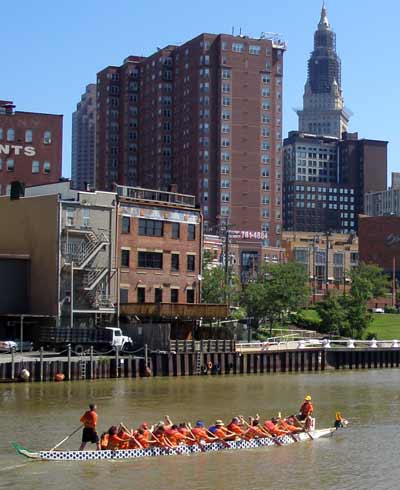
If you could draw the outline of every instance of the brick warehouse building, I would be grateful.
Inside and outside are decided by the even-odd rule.
[[[60,181],[62,169],[62,115],[56,115],[18,111],[14,111],[15,107],[11,101],[0,101],[0,195],[10,194],[11,182],[20,181],[26,186],[54,183]]]
[[[202,216],[199,208],[195,208],[195,197],[176,193],[121,186],[117,186],[118,204],[117,246],[119,255],[120,279],[120,303],[152,304],[171,303],[189,304],[200,303],[202,247]]]
[[[111,189],[115,182],[122,185],[168,190],[171,184],[177,184],[180,192],[195,195],[202,209],[206,229],[214,234],[226,221],[236,230],[268,234],[266,239],[238,241],[241,252],[255,254],[257,261],[261,262],[261,247],[279,247],[282,226],[281,203],[282,86],[284,42],[278,39],[254,39],[244,36],[202,34],[180,46],[168,46],[145,58],[134,56],[127,57],[122,66],[110,66],[99,72],[97,78],[96,161],[96,184],[98,189]]]

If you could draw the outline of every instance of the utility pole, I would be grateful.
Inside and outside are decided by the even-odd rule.
[[[325,234],[326,238],[326,253],[325,262],[326,260],[325,269],[325,281],[326,295],[328,294],[329,290],[329,276],[328,272],[329,262],[329,238],[330,232],[327,230]]]
[[[229,231],[228,222],[226,223],[225,234],[225,274],[224,278],[225,284],[225,300],[229,307],[229,291],[228,293],[229,285],[228,283],[229,279]]]
[[[70,298],[70,327],[73,328],[74,324],[74,264],[72,259],[71,261],[71,284],[70,289],[71,287]]]
[[[392,275],[392,306],[395,307],[396,307],[396,258],[397,257],[393,256]]]

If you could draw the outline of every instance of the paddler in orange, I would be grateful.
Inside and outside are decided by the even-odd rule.
[[[180,432],[178,426],[174,423],[170,428],[165,430],[166,436],[169,441],[173,447],[175,447],[182,443],[186,443],[186,436]]]
[[[280,436],[284,435],[288,433],[286,430],[279,428],[278,419],[274,418],[269,419],[271,420],[266,420],[264,423],[263,427],[267,432],[269,434],[273,436]]]
[[[109,435],[107,449],[110,450],[114,450],[121,449],[121,446],[125,444],[126,440],[118,436],[118,427],[116,426],[111,426],[108,432]]]
[[[218,419],[217,421],[216,419],[215,426],[211,429],[210,427],[210,431],[214,434],[214,436],[225,441],[232,441],[236,439],[237,435],[226,428],[222,420]]]
[[[260,426],[259,421],[258,419],[254,419],[250,416],[249,421],[248,428],[245,434],[246,438],[250,439],[259,438],[265,438],[267,435]]]
[[[218,440],[218,438],[211,435],[213,433],[206,431],[204,422],[199,420],[198,422],[197,420],[195,427],[191,429],[192,432],[197,442],[201,442],[203,441],[207,443],[213,442]]]
[[[97,408],[95,404],[89,404],[89,410],[84,413],[80,419],[80,421],[84,426],[82,436],[82,441],[79,450],[83,451],[85,447],[88,442],[96,444],[96,449],[99,450],[101,449],[99,437],[96,430],[97,423],[98,419],[97,412]]]
[[[157,426],[156,430],[153,432],[153,436],[156,441],[158,446],[161,447],[172,447],[172,444],[171,444],[166,436],[166,432],[164,424],[164,422],[160,422]]]
[[[186,444],[191,445],[195,444],[196,443],[196,439],[193,434],[187,423],[180,423],[178,429],[179,432],[183,435],[184,435]]]
[[[245,432],[240,425],[240,424],[244,424],[243,423],[239,417],[233,417],[232,421],[227,425],[227,430],[239,436],[239,437],[244,436]]]

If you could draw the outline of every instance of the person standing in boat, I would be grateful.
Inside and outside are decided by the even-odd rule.
[[[84,426],[82,436],[82,442],[79,449],[82,452],[88,442],[96,444],[96,449],[99,450],[101,449],[99,436],[98,435],[96,429],[98,418],[97,412],[97,408],[95,404],[89,404],[89,410],[84,413],[80,419],[80,421]]]
[[[304,399],[304,401],[300,408],[300,409],[299,413],[297,417],[299,421],[303,422],[306,430],[310,430],[312,428],[314,421],[313,417],[314,408],[312,403],[312,399],[310,395],[307,395]]]

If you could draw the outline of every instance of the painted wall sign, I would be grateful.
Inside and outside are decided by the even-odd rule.
[[[17,155],[15,156],[24,155],[30,157],[32,157],[36,155],[36,150],[34,147],[30,146],[4,144],[0,144],[0,155]]]
[[[188,211],[182,211],[176,210],[172,211],[168,211],[157,209],[149,209],[140,207],[130,206],[121,206],[120,213],[124,215],[129,215],[133,217],[142,218],[165,221],[174,222],[196,224],[200,224],[200,218],[198,213],[191,213]]]
[[[385,242],[386,246],[391,247],[395,246],[400,244],[400,235],[398,234],[393,234],[395,233],[388,235],[385,240]]]

